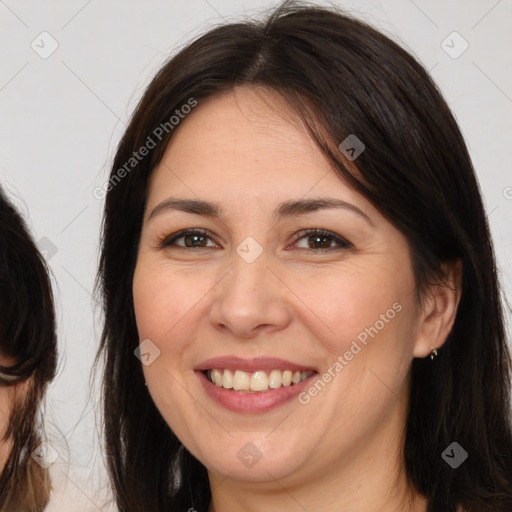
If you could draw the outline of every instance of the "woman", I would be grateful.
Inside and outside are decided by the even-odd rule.
[[[232,23],[209,31],[169,60],[147,88],[120,143],[107,185],[99,282],[105,313],[101,352],[105,359],[104,397],[107,461],[120,511],[344,510],[437,512],[512,511],[512,437],[510,421],[510,356],[506,343],[493,250],[479,188],[463,138],[450,111],[427,72],[413,57],[375,29],[336,10],[283,4],[265,22]]]
[[[46,508],[50,491],[50,483],[42,443],[41,426],[37,416],[48,384],[54,377],[56,365],[56,335],[54,306],[48,270],[44,259],[38,250],[20,215],[0,189],[0,310],[2,314],[0,324],[0,426],[1,433],[0,458],[0,510],[8,512],[39,512]]]

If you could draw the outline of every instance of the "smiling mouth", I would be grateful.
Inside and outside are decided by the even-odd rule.
[[[311,370],[305,371],[279,370],[281,369],[264,370],[260,370],[253,372],[248,372],[240,370],[216,369],[204,370],[203,373],[209,381],[218,387],[234,391],[260,393],[283,387],[291,387],[302,382],[317,372]]]

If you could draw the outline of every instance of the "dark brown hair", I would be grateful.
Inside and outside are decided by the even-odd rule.
[[[49,474],[30,456],[41,442],[41,426],[38,422],[37,415],[48,383],[54,377],[57,357],[54,304],[48,267],[32,238],[22,218],[0,187],[0,352],[5,357],[16,362],[10,366],[0,366],[0,386],[10,386],[15,389],[7,429],[1,442],[11,443],[11,449],[6,463],[0,474],[0,510],[7,512],[42,512],[47,505],[50,489]]]
[[[453,328],[434,365],[429,359],[415,359],[412,364],[411,396],[407,418],[404,460],[410,485],[429,499],[428,512],[455,512],[458,506],[469,512],[510,512],[512,508],[512,442],[510,396],[511,359],[507,344],[493,249],[481,194],[464,139],[446,102],[423,66],[400,46],[370,26],[338,10],[286,2],[265,19],[217,26],[184,48],[161,68],[144,93],[120,142],[112,167],[105,209],[98,287],[103,299],[105,318],[100,353],[105,359],[103,387],[107,461],[120,512],[155,512],[186,510],[192,506],[200,512],[206,511],[211,497],[206,468],[187,451],[162,418],[145,386],[141,365],[133,353],[139,342],[134,313],[132,284],[150,174],[160,160],[174,129],[169,129],[155,148],[121,179],[112,180],[155,131],[192,98],[199,102],[242,85],[260,86],[280,93],[301,119],[338,174],[372,202],[386,218],[409,239],[419,300],[442,276],[440,262],[459,258],[463,265],[462,296]],[[349,134],[355,134],[367,146],[356,162],[357,176],[338,147]],[[469,458],[454,471],[440,455],[455,440],[469,453]]]

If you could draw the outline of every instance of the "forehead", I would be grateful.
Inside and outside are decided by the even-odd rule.
[[[324,155],[311,138],[298,116],[278,93],[266,89],[251,87],[241,87],[203,101],[180,123],[167,147],[160,163],[151,175],[148,202],[150,206],[164,200],[169,194],[191,196],[237,202],[243,201],[252,207],[259,207],[264,202],[278,203],[285,197],[301,198],[309,195],[335,195],[346,200],[353,200],[359,194],[335,173]]]

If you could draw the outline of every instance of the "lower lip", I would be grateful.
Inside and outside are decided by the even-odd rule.
[[[300,383],[285,387],[270,389],[265,392],[246,392],[229,390],[213,384],[202,371],[195,371],[199,378],[208,395],[216,402],[231,411],[242,413],[261,413],[269,411],[293,399],[299,394],[309,385],[310,379],[314,378],[317,374],[315,373]]]

